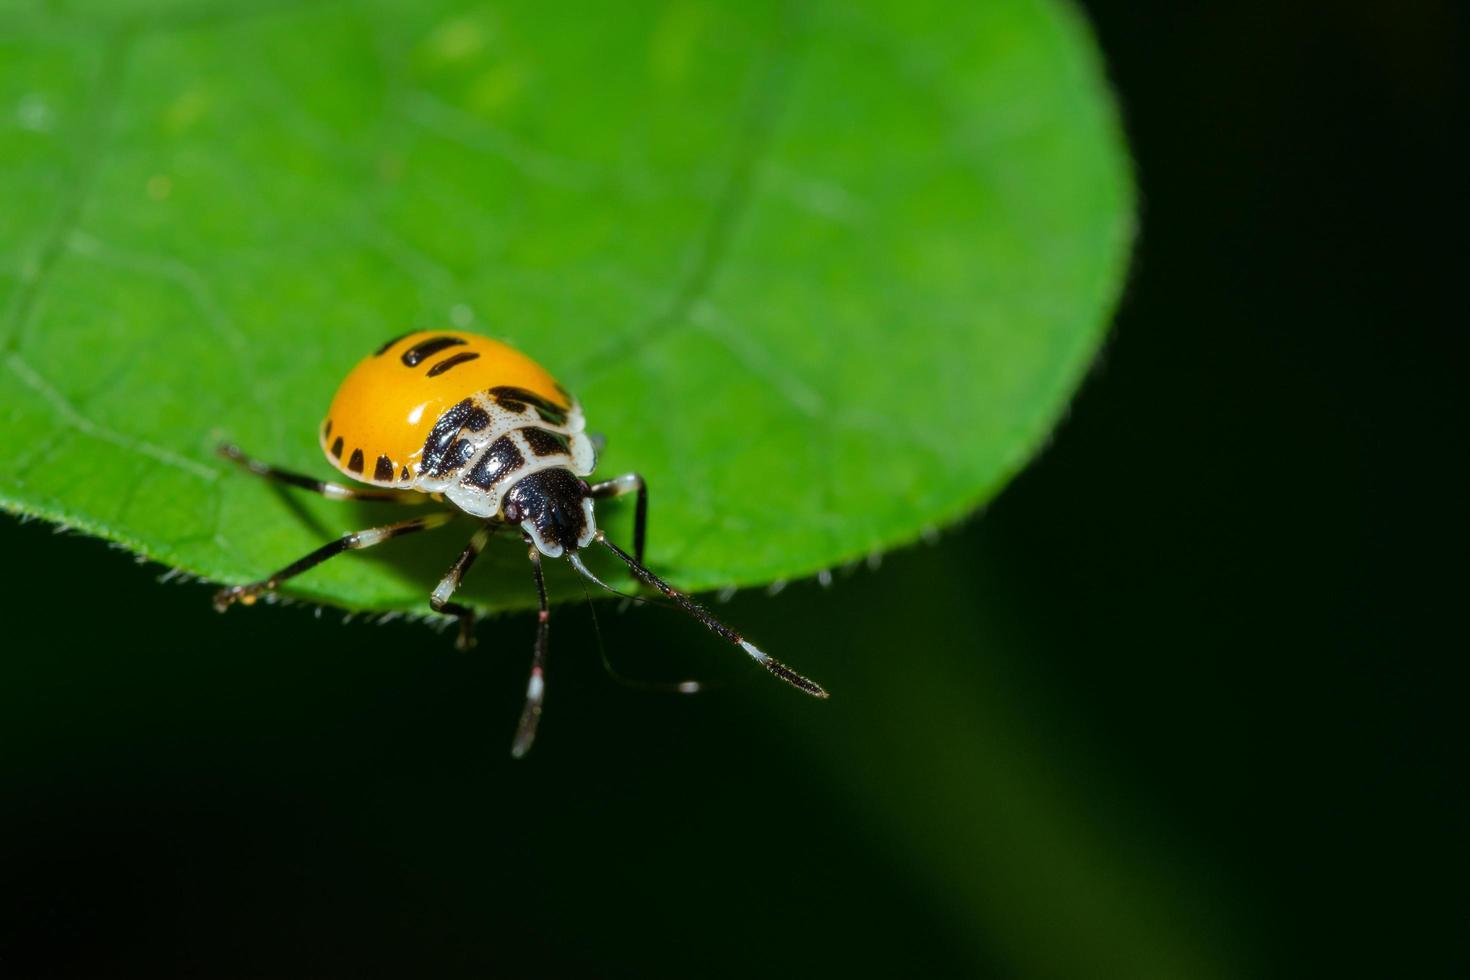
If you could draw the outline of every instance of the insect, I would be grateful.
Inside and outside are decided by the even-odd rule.
[[[359,363],[340,385],[320,430],[320,445],[332,466],[371,489],[323,481],[262,463],[226,443],[218,452],[259,476],[335,499],[406,503],[447,502],[451,508],[344,535],[258,581],[220,589],[213,602],[221,613],[236,602],[248,605],[288,580],[338,555],[447,524],[461,512],[482,522],[430,596],[431,609],[459,618],[459,647],[473,645],[474,610],[451,599],[464,577],[496,531],[519,531],[527,547],[540,607],[527,692],[511,751],[518,758],[531,749],[543,707],[550,612],[541,558],[565,558],[579,574],[611,592],[586,566],[579,553],[595,543],[609,550],[640,580],[748,655],[770,673],[811,696],[826,698],[824,689],[767,654],[643,565],[649,495],[643,478],[635,472],[588,484],[596,463],[596,449],[577,400],[535,361],[499,341],[463,332],[414,332],[392,339]],[[614,544],[597,526],[593,501],[623,496],[635,493],[633,555]]]

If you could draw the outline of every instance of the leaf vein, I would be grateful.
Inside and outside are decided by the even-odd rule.
[[[58,421],[81,434],[148,457],[162,464],[176,468],[205,481],[213,482],[217,475],[215,471],[195,461],[149,441],[137,438],[102,425],[85,416],[59,391],[51,385],[17,353],[10,353],[5,356],[5,365],[23,384],[41,397],[53,410]]]
[[[86,233],[74,230],[65,243],[70,252],[106,266],[153,276],[172,282],[186,292],[195,306],[204,316],[206,323],[238,354],[248,349],[247,337],[225,310],[207,280],[192,268],[180,261],[164,256],[156,256],[112,246]]]
[[[694,246],[694,255],[683,282],[665,309],[635,333],[606,345],[569,372],[590,381],[610,367],[637,355],[689,321],[691,313],[711,288],[752,197],[756,175],[770,151],[776,125],[790,93],[791,80],[795,67],[796,53],[783,35],[768,53],[766,64],[756,72],[741,130],[724,188]]]
[[[22,267],[20,282],[11,298],[0,333],[0,354],[16,350],[22,332],[28,324],[70,233],[77,223],[95,182],[113,113],[118,104],[121,78],[132,43],[132,34],[122,33],[106,41],[89,108],[82,115],[83,120],[72,161],[76,177],[69,194],[64,198],[48,231]]]
[[[594,167],[584,162],[564,157],[528,145],[520,138],[456,107],[448,105],[419,89],[395,98],[393,102],[402,116],[422,129],[469,149],[507,162],[529,179],[567,190],[587,190],[597,183]]]

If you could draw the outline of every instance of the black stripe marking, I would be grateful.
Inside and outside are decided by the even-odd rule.
[[[446,372],[459,364],[478,359],[481,355],[475,352],[466,351],[458,353],[434,365],[427,373],[427,377],[436,377]]]
[[[338,436],[331,446],[331,455],[340,461],[344,448],[344,442],[342,437]]]
[[[415,367],[429,357],[447,348],[467,344],[465,340],[447,336],[438,336],[427,339],[413,346],[402,354],[401,359],[404,364],[409,367]]]
[[[400,479],[402,481],[408,481],[411,476],[409,468],[405,466],[401,470]]]
[[[333,425],[330,418],[324,422],[323,431],[323,438],[324,440],[330,437]]]
[[[364,461],[363,451],[359,448],[354,450],[347,465],[347,470],[352,473],[359,474],[363,473]]]
[[[374,479],[379,482],[392,482],[394,474],[394,463],[385,455],[380,455],[377,459],[375,466]]]
[[[559,454],[565,454],[570,455],[570,441],[568,436],[535,427],[527,427],[520,430],[529,448],[536,456],[543,457]]]
[[[516,413],[524,412],[528,405],[534,408],[543,422],[554,425],[565,425],[567,418],[566,410],[542,397],[525,389],[513,386],[497,386],[488,392],[501,407]]]
[[[461,481],[464,485],[477,487],[489,491],[494,484],[508,473],[515,471],[525,464],[525,459],[508,435],[501,437],[491,444],[477,462],[475,466]]]
[[[442,477],[466,465],[474,455],[474,449],[469,441],[462,439],[455,439],[438,458],[434,465],[425,469],[428,474],[435,477]]]
[[[489,415],[470,399],[465,399],[448,409],[441,415],[427,439],[422,454],[421,472],[431,476],[442,476],[465,464],[473,454],[473,449],[468,442],[457,438],[462,431],[480,431],[490,424]]]
[[[396,336],[386,342],[376,350],[374,356],[380,356],[388,351],[389,349],[409,335],[409,333],[405,333]]]

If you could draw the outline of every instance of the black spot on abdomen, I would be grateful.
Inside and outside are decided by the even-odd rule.
[[[554,425],[565,425],[567,418],[566,410],[542,397],[525,389],[513,386],[498,386],[489,390],[489,395],[502,407],[510,411],[518,413],[523,412],[527,406],[533,407],[543,422]]]
[[[423,341],[411,347],[401,355],[402,363],[409,367],[415,367],[425,359],[449,347],[464,345],[468,342],[458,338],[447,336],[436,336]]]
[[[442,476],[465,464],[473,454],[473,449],[467,441],[457,437],[464,431],[482,431],[490,422],[488,414],[469,399],[465,399],[448,409],[441,415],[427,439],[422,454],[421,472],[433,476]]]
[[[463,363],[480,358],[478,353],[471,351],[457,353],[434,365],[427,373],[427,377],[436,377]]]
[[[525,464],[525,458],[508,435],[497,439],[487,448],[474,467],[462,480],[462,484],[489,491],[496,482]]]
[[[570,455],[570,440],[568,436],[547,430],[528,426],[520,431],[532,453],[539,457],[543,457],[557,454],[565,454]]]

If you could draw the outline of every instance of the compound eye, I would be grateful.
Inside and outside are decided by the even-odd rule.
[[[509,502],[504,505],[502,510],[505,520],[510,523],[517,523],[521,522],[524,516],[521,506],[514,502]]]

